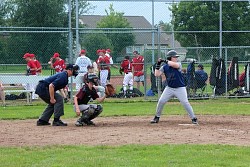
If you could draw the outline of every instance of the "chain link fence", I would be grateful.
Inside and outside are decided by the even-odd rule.
[[[154,68],[153,66],[159,57],[166,59],[166,54],[170,49],[175,49],[180,56],[178,61],[181,61],[189,98],[207,98],[237,96],[247,97],[249,93],[249,70],[247,72],[250,55],[250,30],[230,29],[232,30],[191,31],[187,29],[180,30],[176,30],[172,27],[166,31],[163,24],[155,23],[154,1],[145,3],[150,7],[150,16],[146,16],[143,11],[138,12],[137,15],[126,15],[125,9],[132,8],[136,9],[145,2],[139,0],[134,7],[129,1],[108,1],[110,5],[115,2],[123,4],[125,22],[129,23],[129,27],[123,28],[111,27],[105,28],[101,26],[105,23],[105,15],[94,13],[96,14],[80,15],[76,17],[80,23],[73,27],[74,23],[59,27],[32,27],[26,26],[20,27],[10,26],[0,27],[0,71],[1,75],[10,75],[14,73],[25,74],[26,70],[26,63],[22,57],[27,52],[34,53],[43,66],[42,75],[51,75],[55,72],[50,68],[48,62],[55,52],[59,52],[62,58],[66,60],[66,63],[74,63],[81,49],[86,49],[88,57],[94,62],[98,57],[96,53],[97,49],[111,49],[111,54],[113,58],[114,64],[111,68],[111,83],[115,85],[118,94],[122,94],[122,84],[124,76],[119,73],[120,64],[126,55],[130,55],[130,61],[133,57],[133,51],[138,51],[144,58],[144,86],[141,84],[139,91],[143,94],[143,98],[147,100],[157,100],[162,90],[166,84],[164,75],[160,78],[155,78],[153,74]],[[195,73],[200,63],[207,76],[203,81],[199,81],[202,77]],[[161,5],[169,5],[164,2],[156,1]],[[237,12],[232,9],[231,13],[237,16]],[[75,14],[67,12],[69,18]],[[166,10],[171,14],[171,10],[166,6]],[[212,3],[220,1],[209,1]],[[102,2],[100,1],[89,1],[92,2]],[[107,5],[105,9],[110,8]],[[123,96],[117,96],[119,99]],[[133,86],[136,87],[136,82]],[[173,23],[168,25],[175,25]]]

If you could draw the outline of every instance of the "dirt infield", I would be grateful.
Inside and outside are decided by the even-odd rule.
[[[154,144],[222,144],[250,146],[250,128],[249,124],[250,120],[250,116],[199,116],[199,125],[191,125],[188,117],[182,116],[163,116],[158,124],[150,124],[149,122],[152,117],[141,116],[143,117],[134,116],[132,117],[99,117],[95,119],[96,126],[89,126],[77,127],[74,125],[75,119],[64,120],[70,124],[66,127],[55,127],[51,126],[39,127],[35,125],[36,120],[0,120],[0,135],[0,146],[34,146],[57,145],[114,145],[137,144],[143,144],[147,145]]]

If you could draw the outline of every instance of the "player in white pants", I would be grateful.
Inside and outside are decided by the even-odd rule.
[[[129,56],[125,56],[124,60],[121,63],[120,69],[124,72],[123,87],[124,96],[126,96],[126,94],[127,86],[128,86],[131,93],[133,92],[133,80],[132,65],[129,59]]]
[[[155,116],[153,120],[151,120],[151,123],[158,123],[164,106],[172,97],[177,97],[181,103],[184,107],[191,119],[193,124],[198,124],[197,118],[196,117],[193,111],[193,109],[188,100],[187,95],[186,87],[183,76],[182,77],[181,69],[182,67],[180,62],[178,62],[178,56],[176,51],[172,50],[167,53],[167,60],[162,60],[160,57],[158,60],[155,71],[155,76],[158,77],[162,75],[163,74],[165,74],[167,81],[168,84],[164,90],[157,104],[156,112]],[[161,67],[160,66],[162,62],[163,62],[167,63]]]
[[[79,66],[80,69],[79,72],[78,76],[76,78],[76,89],[79,90],[80,90],[80,89],[82,86],[83,82],[83,78],[84,76],[87,72],[87,68],[88,66],[92,66],[92,62],[91,61],[86,55],[86,50],[81,50],[79,57],[76,59],[76,63],[75,64]]]

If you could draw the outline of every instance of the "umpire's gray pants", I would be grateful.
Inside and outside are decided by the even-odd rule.
[[[185,87],[173,88],[166,86],[166,87],[163,92],[157,104],[156,111],[156,116],[159,117],[160,117],[164,106],[172,97],[176,97],[184,107],[190,117],[190,118],[194,118],[195,116],[193,109],[188,100],[187,96],[187,92]]]
[[[55,104],[51,104],[50,102],[50,98],[49,94],[46,95],[42,97],[40,95],[40,98],[48,104],[46,108],[42,114],[39,118],[40,119],[48,122],[51,117],[53,114],[54,112],[54,118],[60,118],[63,114],[64,116],[64,106],[63,97],[59,94],[55,92],[54,99],[55,97],[56,102]]]

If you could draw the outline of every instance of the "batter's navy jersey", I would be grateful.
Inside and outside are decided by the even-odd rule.
[[[62,71],[64,72],[60,72],[48,78],[44,79],[43,83],[47,83],[48,86],[51,82],[54,86],[54,90],[56,91],[61,89],[65,87],[68,83],[68,75],[66,71]]]
[[[160,71],[164,73],[166,77],[167,81],[167,83],[168,87],[175,88],[181,87],[185,87],[186,86],[185,83],[183,76],[181,72],[181,70],[182,66],[180,62],[178,62],[180,66],[178,69],[172,67],[167,64],[162,66],[160,69]]]

